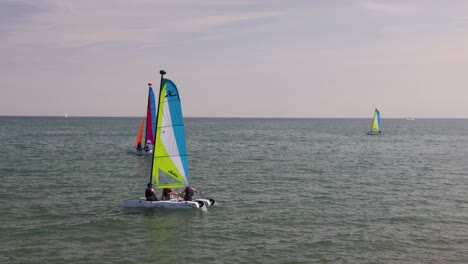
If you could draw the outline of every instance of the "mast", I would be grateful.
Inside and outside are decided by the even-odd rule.
[[[160,70],[161,77],[160,86],[158,97],[158,105],[157,103],[158,108],[156,112],[156,121],[154,125],[155,127],[154,143],[153,150],[153,155],[150,174],[150,179],[149,183],[152,183],[153,175],[154,157],[156,153],[156,148],[157,130],[158,120],[160,104],[160,100],[162,89],[163,82],[163,78],[166,73],[164,70]]]
[[[148,114],[150,110],[149,107],[150,109],[150,94],[152,83],[148,83],[149,88],[148,89],[148,100],[147,105],[146,122],[145,137],[145,141],[144,145],[146,148],[147,144],[147,140],[148,128],[147,123],[148,125]]]

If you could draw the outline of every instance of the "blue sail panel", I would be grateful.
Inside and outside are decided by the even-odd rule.
[[[379,131],[381,130],[380,117],[380,111],[378,110],[376,110],[376,114],[377,116],[376,121],[377,119],[377,124]]]
[[[176,142],[179,154],[181,158],[187,180],[189,182],[188,163],[188,157],[187,153],[185,132],[184,127],[184,123],[181,104],[180,97],[177,87],[174,82],[168,79],[164,79],[163,82],[166,89],[166,95],[169,106],[170,115],[173,126]]]

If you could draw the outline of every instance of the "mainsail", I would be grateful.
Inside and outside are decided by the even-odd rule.
[[[154,141],[156,113],[155,114],[156,110],[155,98],[153,90],[151,86],[153,84],[149,83],[148,82],[149,87],[148,98],[147,110],[146,127],[145,141],[145,145],[148,144],[154,145]]]
[[[144,124],[145,118],[143,118],[141,123],[139,131],[136,142],[136,147],[137,149],[139,145],[141,148],[142,137]]]
[[[152,177],[151,182],[154,182],[157,188],[177,188],[189,185],[188,156],[186,146],[183,118],[180,99],[178,90],[176,86],[171,80],[163,78],[164,73],[162,70],[161,85],[159,95],[156,132],[155,139],[155,143],[153,153],[153,158]]]
[[[378,109],[376,107],[374,114],[374,116],[372,124],[371,132],[379,133],[381,129],[380,128],[380,113]]]

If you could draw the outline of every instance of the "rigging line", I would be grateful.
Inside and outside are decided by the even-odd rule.
[[[197,190],[198,192],[201,196],[206,198],[206,197],[201,191]]]

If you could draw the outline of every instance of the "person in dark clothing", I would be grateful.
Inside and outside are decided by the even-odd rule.
[[[150,183],[148,183],[147,188],[145,191],[145,196],[147,201],[156,201],[158,200],[156,196],[155,190],[153,189],[153,185]]]
[[[146,152],[149,152],[150,151],[150,147],[148,145],[144,145],[146,146],[142,149]]]
[[[140,141],[137,145],[136,150],[140,152],[142,151],[141,143]]]
[[[162,194],[161,200],[169,200],[171,199],[171,195],[176,194],[172,188],[164,188]]]
[[[193,201],[195,192],[198,193],[198,191],[194,188],[189,185],[180,193],[181,197],[183,195],[185,201]]]

